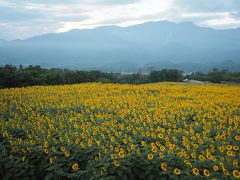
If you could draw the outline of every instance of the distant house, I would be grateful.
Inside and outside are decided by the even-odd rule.
[[[192,80],[187,79],[183,80],[183,82],[188,83],[200,84],[204,84],[205,82],[200,81],[196,80]]]

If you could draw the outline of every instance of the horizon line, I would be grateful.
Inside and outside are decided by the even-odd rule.
[[[58,32],[53,32],[45,33],[37,35],[24,38],[8,39],[10,40],[1,38],[0,41],[10,42],[17,41],[22,41],[33,38],[50,34],[63,34],[71,31],[84,30],[92,30],[100,28],[109,27],[126,28],[141,25],[149,23],[156,23],[165,22],[177,25],[185,23],[187,23],[191,24],[200,28],[205,28],[214,30],[218,31],[231,30],[235,30],[240,29],[240,26],[235,28],[223,28],[219,29],[207,26],[202,26],[198,25],[191,21],[181,21],[177,22],[166,20],[149,20],[151,21],[147,21],[133,24],[125,26],[124,25],[112,24],[98,25],[93,27],[85,28],[74,28],[66,31]]]

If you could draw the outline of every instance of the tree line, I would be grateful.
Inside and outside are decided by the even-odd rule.
[[[56,85],[71,84],[91,82],[113,83],[126,84],[139,84],[159,82],[167,81],[176,82],[181,82],[184,78],[193,79],[204,81],[216,82],[225,81],[237,82],[240,83],[240,73],[232,73],[225,71],[214,71],[210,73],[206,74],[202,73],[193,73],[184,77],[183,72],[176,69],[164,69],[152,72],[148,74],[135,73],[137,74],[122,75],[119,73],[107,73],[99,71],[74,71],[66,69],[59,69],[55,68],[53,69],[49,69],[43,68],[39,66],[32,66],[32,65],[25,67],[21,66],[17,67],[12,65],[5,65],[0,67],[0,88],[5,88],[22,87],[38,85]]]
[[[197,72],[189,74],[184,77],[186,79],[192,79],[201,81],[205,82],[220,83],[240,83],[240,72],[229,72],[226,70],[213,69],[211,72],[207,73]]]

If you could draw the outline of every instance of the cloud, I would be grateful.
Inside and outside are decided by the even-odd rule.
[[[187,21],[191,21],[198,25],[216,28],[230,28],[240,26],[240,5],[239,0],[164,0],[67,0],[69,1],[61,0],[20,0],[0,0],[0,38],[6,39],[25,38],[43,33],[58,32],[63,32],[73,29],[92,28],[104,25],[111,25],[128,26],[148,21],[167,20],[176,22]]]
[[[183,10],[190,12],[214,12],[231,11],[235,11],[240,9],[240,5],[239,0],[191,0],[175,0],[175,5]]]
[[[230,16],[231,15],[226,15],[228,16],[225,16],[221,18],[210,19],[205,21],[201,23],[204,26],[208,26],[218,28],[226,28],[240,26],[240,19],[236,19]]]
[[[93,3],[103,4],[107,4],[111,5],[118,4],[129,4],[134,3],[140,0],[96,0],[92,2],[95,2]]]
[[[124,4],[128,4],[133,3],[140,0],[67,0],[69,1],[63,0],[36,0],[21,0],[21,2],[18,1],[20,0],[8,0],[8,2],[15,3],[26,3],[43,4],[50,4],[54,5],[59,4],[102,4],[107,5]]]
[[[240,11],[235,11],[230,13],[232,17],[236,18],[240,18]]]
[[[42,14],[40,14],[33,12],[25,11],[21,9],[5,7],[0,7],[0,17],[1,21],[13,21],[11,22],[18,21],[23,21],[34,18],[41,18],[42,16]]]
[[[0,1],[0,38],[11,40],[17,38],[25,38],[51,32],[57,32],[57,30],[63,26],[65,22],[72,21],[78,21],[76,22],[82,21],[89,18],[81,13],[77,12],[72,12],[71,10],[72,8],[64,5],[64,4],[55,5],[51,4],[39,4],[26,2],[26,3],[20,2],[22,3],[16,3],[12,1]]]
[[[85,11],[85,15],[89,16],[89,19],[86,20],[81,22],[66,22],[66,23],[63,28],[59,29],[60,32],[67,31],[71,29],[80,28],[91,28],[96,27],[102,25],[117,25],[124,26],[131,25],[151,20],[158,20],[162,19],[160,15],[162,12],[162,17],[164,16],[171,6],[172,1],[170,0],[166,1],[160,0],[152,0],[144,1],[146,0],[142,0],[129,4],[124,4],[112,6],[105,5],[97,6],[91,6],[89,7],[89,11]]]
[[[14,39],[23,39],[27,37],[32,37],[38,35],[45,34],[51,32],[55,32],[56,30],[57,29],[62,26],[62,25],[63,24],[54,22],[54,23],[50,21],[46,22],[39,22],[38,24],[37,20],[34,24],[31,22],[27,23],[22,23],[16,22],[14,23],[0,22],[0,37],[3,37],[3,39],[11,40]]]
[[[228,17],[224,17],[226,18],[218,19],[212,19],[205,21],[206,24],[210,26],[222,26],[233,25],[237,24],[235,25],[240,25],[240,20],[238,20]]]
[[[236,11],[232,12],[210,12],[194,13],[190,13],[182,14],[182,18],[189,19],[194,19],[196,23],[198,20],[198,24],[201,26],[212,27],[218,29],[230,28],[239,27],[240,25],[240,13]]]

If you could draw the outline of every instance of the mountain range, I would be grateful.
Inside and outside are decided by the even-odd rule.
[[[141,24],[127,27],[109,26],[100,27],[93,29],[73,30],[62,33],[52,33],[21,40],[5,41],[0,39],[0,64],[27,65],[39,65],[50,68],[57,67],[84,70],[99,70],[111,72],[118,72],[122,71],[131,72],[135,72],[140,69],[147,71],[150,67],[155,69],[170,68],[177,68],[186,72],[201,71],[208,71],[213,68],[227,69],[233,71],[240,71],[240,28],[234,29],[217,30],[198,26],[190,22],[175,23],[167,21],[158,21],[156,22],[148,22]]]

